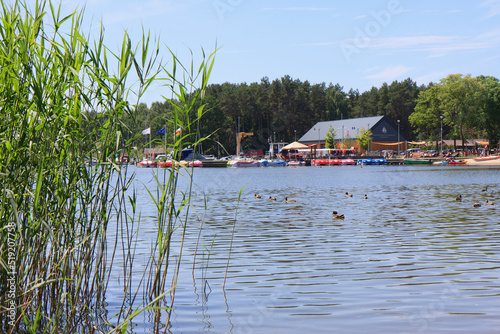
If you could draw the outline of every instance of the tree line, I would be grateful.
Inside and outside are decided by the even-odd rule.
[[[443,125],[443,139],[460,139],[485,138],[496,144],[500,138],[500,82],[493,77],[453,74],[437,82],[419,86],[409,78],[372,88],[362,93],[354,89],[347,91],[339,84],[314,84],[287,76],[271,81],[266,76],[258,83],[228,83],[207,85],[203,100],[196,103],[205,105],[198,135],[210,138],[202,143],[204,154],[235,154],[236,132],[253,132],[253,136],[247,137],[242,144],[243,150],[254,149],[268,150],[268,140],[291,142],[299,138],[317,122],[343,119],[384,115],[395,123],[400,119],[400,129],[411,140],[438,140]],[[131,134],[139,135],[144,128],[151,127],[152,138],[157,144],[174,141],[175,128],[171,121],[175,102],[153,102],[149,107],[144,104],[138,105],[134,114],[125,120]],[[146,146],[149,136],[137,136],[137,147]],[[155,133],[166,126],[165,137]]]

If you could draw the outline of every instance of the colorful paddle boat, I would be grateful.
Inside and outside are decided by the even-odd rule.
[[[144,158],[144,159],[136,164],[136,167],[143,168],[152,168],[156,167],[156,162],[153,161],[149,159]]]
[[[286,164],[290,167],[298,167],[305,166],[305,162],[303,161],[290,161]]]
[[[261,159],[263,160],[259,160],[261,166],[266,167],[283,167],[287,166],[287,162],[286,161],[277,159],[271,160]]]

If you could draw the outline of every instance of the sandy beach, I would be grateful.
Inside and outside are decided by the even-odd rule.
[[[467,161],[467,164],[465,165],[476,166],[500,166],[500,158],[494,159],[493,160],[477,161],[474,159],[469,159],[465,158],[467,159],[462,159]]]

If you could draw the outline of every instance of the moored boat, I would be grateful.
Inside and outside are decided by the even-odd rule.
[[[255,160],[243,160],[238,159],[234,160],[230,160],[228,163],[228,167],[260,167],[260,162]]]
[[[287,162],[283,160],[277,159],[271,160],[261,159],[263,160],[259,160],[261,166],[266,167],[283,167],[287,166]]]
[[[498,159],[500,159],[500,155],[490,155],[492,156],[487,156],[476,158],[474,160],[479,162],[484,161],[488,161]]]
[[[316,166],[326,166],[341,165],[341,160],[339,159],[315,159],[311,160],[311,165]]]
[[[140,168],[152,168],[156,167],[156,162],[153,161],[149,159],[143,159],[143,160],[137,163],[136,166]]]
[[[450,162],[449,160],[449,165],[464,165],[468,162],[464,160],[451,160]]]
[[[203,165],[202,161],[198,160],[194,160],[196,161],[191,161],[186,164],[190,167],[202,167]]]
[[[287,165],[290,167],[298,167],[305,166],[305,162],[303,161],[289,161]]]
[[[369,158],[367,159],[363,159],[357,160],[357,164],[364,165],[379,165],[386,164],[387,162],[387,160],[383,158],[375,159]]]
[[[164,168],[171,167],[173,163],[173,161],[172,160],[168,160],[166,161],[162,161],[158,162],[158,167]]]
[[[346,159],[341,159],[341,164],[344,165],[354,165],[356,164],[355,160],[348,158]]]

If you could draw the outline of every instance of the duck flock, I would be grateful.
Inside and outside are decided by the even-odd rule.
[[[345,219],[345,215],[336,211],[332,211],[332,218],[341,220]],[[286,203],[296,203],[297,201],[298,200],[292,199],[287,198],[289,197],[284,197],[283,201]],[[462,202],[462,196],[460,193],[455,199],[456,202]],[[494,205],[494,202],[492,202],[487,199],[486,199],[484,204],[490,206]],[[477,208],[482,206],[482,204],[478,202],[477,202],[473,204],[473,207]],[[346,192],[345,193],[345,197],[349,198],[353,198],[353,194]],[[486,186],[480,191],[484,193],[488,192],[488,187]],[[262,195],[254,194],[254,198],[258,199],[262,199]],[[269,196],[269,201],[277,201],[276,197]],[[368,198],[367,194],[364,194],[363,198],[364,200],[368,200]]]
[[[460,193],[455,199],[455,201],[460,202],[462,202],[462,196]],[[494,202],[492,202],[487,199],[485,201],[485,205],[490,205],[488,206],[494,205]],[[482,206],[482,204],[478,202],[475,202],[473,205],[473,207],[477,208]],[[485,193],[488,191],[488,187],[486,185],[482,190],[481,188],[481,192]]]
[[[338,219],[342,220],[345,219],[345,215],[336,211],[332,211],[332,216],[334,219]],[[296,203],[297,201],[298,200],[292,199],[287,198],[289,197],[284,197],[283,201],[286,203]],[[352,198],[353,196],[354,195],[347,192],[346,191],[345,196],[348,198]],[[262,196],[258,194],[254,194],[254,198],[257,199],[262,199]],[[269,196],[269,201],[277,201],[276,197]],[[366,193],[363,197],[364,201],[368,199],[368,197]]]

